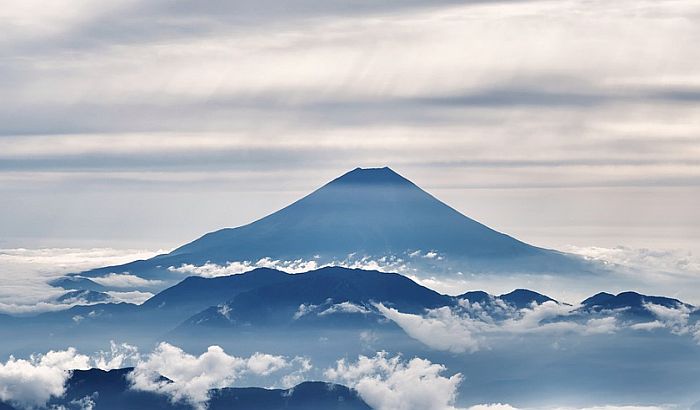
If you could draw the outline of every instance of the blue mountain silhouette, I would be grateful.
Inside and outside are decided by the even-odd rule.
[[[315,260],[322,263],[344,260],[351,254],[378,258],[389,254],[408,260],[408,253],[420,251],[424,257],[429,251],[440,255],[440,264],[434,258],[414,257],[419,266],[438,265],[444,268],[443,273],[462,271],[497,272],[580,272],[591,268],[590,262],[571,255],[530,245],[499,232],[461,214],[389,168],[361,169],[357,168],[330,182],[307,196],[272,214],[247,225],[235,228],[228,228],[209,233],[166,254],[122,265],[96,269],[82,273],[80,277],[97,277],[110,273],[129,272],[145,278],[171,280],[177,275],[167,268],[188,264],[201,265],[208,262],[223,264],[233,261],[256,261],[267,257],[277,260]]]
[[[684,306],[692,309],[692,306],[684,303],[679,300],[671,298],[658,296],[650,296],[631,291],[627,291],[614,295],[606,292],[602,292],[588,298],[581,302],[582,310],[593,312],[599,312],[605,310],[623,310],[629,315],[645,317],[653,317],[653,314],[644,306],[647,304],[653,304],[675,309]]]
[[[179,330],[205,325],[218,327],[265,326],[309,325],[326,327],[371,326],[383,317],[373,307],[373,303],[382,303],[396,308],[403,312],[421,313],[427,309],[453,305],[455,299],[426,288],[399,274],[334,267],[328,267],[305,273],[288,276],[288,280],[242,292],[223,305],[210,307],[187,320]],[[308,314],[299,315],[306,310],[300,310],[302,305],[308,310]]]
[[[509,293],[498,296],[501,299],[520,309],[531,306],[533,302],[539,304],[551,301],[557,302],[555,300],[545,295],[526,289],[517,289]]]

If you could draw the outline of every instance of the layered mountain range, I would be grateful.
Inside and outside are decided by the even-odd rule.
[[[376,308],[380,304],[406,314],[420,315],[441,307],[458,308],[466,301],[484,307],[507,306],[511,313],[549,302],[557,304],[563,303],[525,288],[497,296],[481,291],[472,291],[456,296],[442,294],[423,286],[400,274],[338,267],[327,267],[299,274],[291,274],[268,268],[259,268],[240,274],[211,278],[189,277],[159,293],[140,305],[121,303],[97,303],[78,305],[66,310],[41,314],[33,317],[3,317],[2,322],[15,325],[3,327],[13,333],[21,333],[23,329],[33,334],[111,334],[118,335],[131,334],[156,338],[170,333],[205,336],[214,329],[228,329],[232,331],[272,330],[277,331],[320,329],[364,329],[383,328],[389,330],[400,330]],[[647,306],[651,304],[673,309],[683,307],[693,310],[692,306],[675,299],[656,296],[648,296],[632,292],[624,292],[617,295],[600,293],[582,301],[575,306],[580,315],[595,315],[604,312],[616,312],[632,319],[646,320],[653,316]],[[78,291],[75,295],[86,295],[89,300],[101,300],[92,292]]]

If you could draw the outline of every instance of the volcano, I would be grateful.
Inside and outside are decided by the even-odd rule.
[[[367,260],[388,260],[411,263],[416,272],[427,270],[436,275],[455,275],[459,272],[494,273],[571,273],[589,269],[588,262],[569,254],[533,246],[494,230],[460,213],[389,168],[353,169],[304,197],[274,213],[247,225],[211,232],[166,254],[122,265],[96,269],[81,273],[81,277],[98,277],[106,274],[127,272],[148,279],[172,279],[174,268],[187,264],[199,266],[209,262],[221,265],[235,261],[258,261],[264,258],[277,261],[312,261],[317,266],[355,258]]]

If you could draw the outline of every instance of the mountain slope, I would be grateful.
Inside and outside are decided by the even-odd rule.
[[[260,268],[241,274],[211,278],[195,277],[189,277],[174,286],[164,290],[143,303],[139,308],[140,314],[146,314],[150,311],[167,312],[171,315],[184,315],[188,316],[198,312],[210,306],[225,302],[232,299],[239,294],[257,288],[278,283],[285,283],[292,280],[289,274],[276,270],[264,268]]]
[[[402,312],[420,313],[427,309],[451,305],[455,302],[452,297],[443,295],[424,287],[401,275],[397,274],[333,267],[329,267],[296,275],[289,275],[290,280],[283,282],[257,288],[240,294],[225,304],[211,307],[188,319],[179,330],[192,329],[202,326],[231,327],[271,326],[276,327],[294,325],[308,326],[309,325],[331,327],[360,325],[365,327],[383,317],[373,309],[373,303],[381,303],[398,308]]]
[[[274,251],[274,257],[293,258],[301,256],[342,257],[350,253],[375,255],[384,254],[400,254],[408,250],[435,250],[449,254],[459,254],[480,258],[508,255],[525,255],[539,252],[537,249],[491,229],[459,213],[388,168],[364,170],[359,168],[336,179],[308,196],[269,216],[246,226],[214,232],[173,251],[171,255],[196,255],[207,254],[212,261],[224,262],[233,251],[251,256],[243,259],[250,260],[270,255],[265,251]],[[267,249],[260,249],[262,241]]]
[[[247,225],[212,232],[167,254],[157,256],[151,259],[117,266],[96,269],[80,274],[85,277],[97,277],[112,273],[128,272],[150,279],[171,279],[178,276],[168,267],[179,267],[185,264],[201,265],[210,262],[222,265],[232,261],[256,261],[267,257],[280,261],[305,260],[327,263],[344,260],[351,254],[376,258],[393,255],[405,261],[418,254],[424,256],[413,258],[417,266],[433,266],[431,270],[445,273],[470,270],[485,272],[577,272],[591,268],[588,263],[574,256],[532,246],[494,230],[463,215],[388,168],[372,169],[358,168],[332,181],[305,197],[279,211]]]

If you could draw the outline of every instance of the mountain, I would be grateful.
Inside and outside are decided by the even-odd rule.
[[[509,293],[498,296],[494,296],[482,291],[471,291],[454,297],[457,299],[465,299],[472,303],[489,304],[493,303],[497,298],[517,309],[529,308],[534,303],[541,304],[548,301],[559,302],[545,295],[526,289],[517,289]]]
[[[78,303],[83,304],[89,304],[105,302],[112,300],[111,296],[105,293],[89,290],[72,290],[61,295],[56,298],[56,302],[67,304],[74,304]]]
[[[139,308],[140,314],[149,314],[149,312],[159,312],[177,316],[181,320],[208,307],[226,302],[232,299],[238,294],[268,285],[280,283],[286,283],[293,280],[292,275],[276,270],[265,268],[260,268],[240,274],[210,278],[196,277],[189,277],[174,286],[164,290],[146,301]]]
[[[260,287],[241,293],[225,304],[213,306],[190,318],[180,327],[179,331],[186,331],[203,326],[248,328],[252,326],[275,327],[321,325],[328,327],[346,327],[355,325],[368,326],[384,317],[373,308],[373,303],[382,303],[408,313],[421,313],[426,309],[454,305],[454,299],[426,288],[399,274],[334,267],[327,267],[317,270],[288,276],[288,280],[278,283]]]
[[[173,403],[167,396],[150,392],[131,390],[128,375],[134,368],[126,368],[107,371],[97,369],[83,370],[74,370],[67,382],[65,394],[61,397],[52,399],[46,408],[73,410],[88,408],[98,410],[150,410],[154,409],[173,410],[193,410],[194,407],[182,401]],[[319,382],[304,382],[290,389],[238,388],[227,388],[211,390],[207,408],[213,410],[219,409],[242,410],[281,410],[285,409],[312,410],[372,410],[355,391],[341,385]],[[15,407],[10,403],[0,403],[0,410],[17,410],[22,407]]]
[[[479,303],[483,304],[486,303],[490,303],[495,297],[486,292],[482,291],[470,291],[463,294],[456,296],[457,299],[465,299],[472,303]]]
[[[692,306],[684,303],[676,299],[665,297],[644,295],[636,292],[628,291],[614,295],[606,292],[602,292],[588,298],[581,302],[582,307],[581,310],[592,312],[598,312],[608,310],[623,310],[627,313],[633,315],[647,317],[653,316],[651,312],[644,306],[647,304],[653,304],[662,306],[668,308],[677,308],[681,306],[692,308]]]
[[[212,395],[208,408],[212,410],[230,410],[241,409],[254,410],[279,410],[286,409],[309,410],[372,410],[358,395],[357,392],[341,385],[318,382],[304,382],[290,389],[283,390],[279,389],[247,388],[227,388],[215,390]]]
[[[81,273],[80,277],[99,277],[112,273],[128,272],[143,278],[169,281],[182,278],[174,269],[187,264],[199,266],[209,262],[221,265],[234,261],[249,261],[253,263],[264,258],[279,261],[312,261],[318,265],[346,260],[349,256],[374,258],[393,257],[418,268],[429,268],[433,273],[454,274],[459,271],[484,272],[579,272],[591,269],[590,262],[574,256],[530,245],[499,232],[461,214],[389,168],[357,168],[332,181],[305,197],[274,213],[247,225],[211,232],[166,254],[117,266],[100,268]]]
[[[549,297],[527,289],[517,289],[509,293],[498,296],[498,298],[514,306],[519,309],[527,308],[533,303],[541,304],[550,301],[556,302],[555,300]]]
[[[426,309],[454,305],[454,297],[440,294],[398,274],[337,267],[327,267],[300,274],[292,274],[265,268],[259,268],[245,273],[215,278],[190,277],[154,296],[141,305],[122,303],[104,303],[74,306],[65,310],[18,318],[12,317],[0,321],[0,339],[19,339],[30,337],[40,344],[47,336],[73,338],[80,334],[83,340],[103,340],[126,339],[154,340],[160,338],[179,327],[178,331],[193,335],[201,334],[204,326],[230,328],[242,324],[246,324],[282,330],[289,327],[366,328],[376,326],[379,321],[387,322],[373,306],[375,302],[395,307],[404,312],[421,313]],[[301,305],[306,309],[299,314]]]
[[[89,279],[78,276],[69,276],[65,277],[62,277],[51,281],[48,283],[52,286],[69,290],[79,289],[82,290],[87,290],[101,292],[107,290],[107,288]]]

